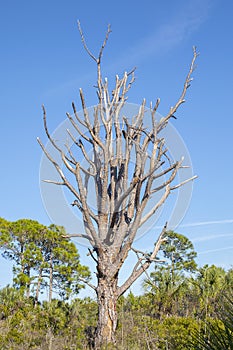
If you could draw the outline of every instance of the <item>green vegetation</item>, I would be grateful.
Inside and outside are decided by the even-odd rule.
[[[145,293],[141,296],[135,296],[130,292],[127,297],[121,297],[117,306],[119,318],[117,330],[117,349],[160,349],[164,350],[211,349],[232,349],[232,327],[233,305],[230,297],[211,299],[211,305],[215,313],[206,319],[202,317],[202,307],[197,308],[197,300],[195,294],[189,296],[189,301],[182,299],[186,305],[181,315],[174,313],[158,314],[158,304],[155,295]],[[0,290],[0,339],[1,349],[10,349],[14,350],[25,349],[35,349],[39,350],[50,349],[56,350],[89,349],[94,337],[94,332],[97,319],[97,303],[89,298],[81,299],[76,298],[70,302],[54,299],[50,302],[45,301],[35,306],[32,298],[26,298],[20,291],[8,286]]]
[[[0,289],[0,338],[1,350],[46,350],[67,350],[90,349],[94,341],[98,309],[96,301],[89,298],[76,298],[82,285],[81,280],[89,280],[90,276],[88,268],[80,264],[78,253],[75,246],[65,238],[66,234],[63,228],[55,226],[46,227],[33,220],[19,220],[13,223],[0,218],[0,243],[3,256],[14,263],[14,278],[11,285]],[[117,344],[115,348],[108,345],[106,349],[124,349],[199,350],[222,350],[233,349],[233,304],[232,300],[233,268],[228,271],[214,265],[198,268],[195,261],[196,254],[192,244],[185,236],[169,231],[167,241],[162,243],[159,254],[160,263],[155,263],[154,270],[144,281],[144,295],[136,296],[131,293],[120,298],[117,305],[118,318],[117,335]],[[48,299],[42,301],[41,294],[46,287],[49,291],[56,291],[60,299],[53,299],[50,292]]]
[[[2,251],[2,256],[7,259],[14,262],[13,271],[14,276],[13,285],[23,291],[27,297],[34,296],[37,303],[40,295],[47,286],[49,288],[48,298],[50,302],[54,291],[58,293],[63,299],[68,299],[73,291],[76,295],[80,288],[84,287],[80,280],[89,280],[90,273],[88,268],[80,264],[78,252],[76,246],[66,238],[66,233],[63,227],[52,225],[48,227],[42,225],[36,221],[25,219],[14,222],[8,222],[0,217],[0,247]]]

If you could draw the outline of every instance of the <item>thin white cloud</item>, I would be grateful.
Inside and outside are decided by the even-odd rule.
[[[229,224],[233,223],[233,219],[222,219],[224,220],[219,220],[205,221],[189,223],[179,225],[178,228],[189,227],[195,227],[209,225],[216,225],[225,224]],[[164,226],[157,226],[154,228],[159,229],[163,229]],[[168,230],[169,228],[169,222],[168,224]]]
[[[151,56],[165,53],[169,50],[178,45],[191,34],[198,30],[201,25],[207,18],[213,3],[209,0],[196,0],[194,3],[192,0],[187,2],[180,9],[178,8],[176,13],[171,16],[167,16],[167,22],[159,27],[152,33],[135,45],[128,48],[122,56],[118,56],[110,65],[106,64],[104,69],[107,74],[113,73],[115,74],[119,67],[129,68],[129,69]],[[89,81],[90,73],[88,73],[79,79],[75,79],[67,82],[61,82],[60,86],[55,87],[46,92],[46,94],[57,94],[61,91],[79,84],[84,85],[86,81]]]
[[[206,254],[210,253],[219,252],[221,251],[233,249],[233,246],[229,246],[227,247],[219,248],[215,249],[207,250],[200,252],[198,252],[198,255]]]
[[[174,47],[178,45],[190,35],[199,29],[202,23],[207,19],[211,6],[210,0],[200,0],[198,1],[189,1],[171,17],[167,15],[167,23],[166,23],[158,28],[153,33],[146,37],[136,45],[131,47],[126,51],[125,51],[123,56],[116,61],[110,66],[106,67],[108,71],[115,70],[115,67],[121,65],[137,64],[150,56],[157,54],[163,54]]]
[[[225,220],[220,220],[206,221],[190,223],[180,225],[179,227],[191,227],[200,226],[216,224],[224,224],[233,223],[233,219],[223,219]]]
[[[194,238],[193,237],[192,242],[198,243],[196,242],[202,242],[210,240],[218,239],[220,238],[233,237],[233,233],[229,233],[225,234],[218,234],[214,235],[214,234],[206,236],[196,237],[198,238]]]

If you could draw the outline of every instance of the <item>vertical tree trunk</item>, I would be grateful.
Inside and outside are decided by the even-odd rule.
[[[97,296],[98,304],[98,322],[95,336],[95,340],[94,349],[101,349],[102,346],[106,346],[108,343],[115,344],[115,333],[117,325],[117,314],[116,305],[118,296],[117,295],[117,291],[118,275],[113,276],[111,277],[107,273],[98,276]],[[105,264],[107,271],[109,265]]]
[[[101,346],[106,345],[110,343],[115,343],[115,334],[117,323],[117,316],[116,305],[117,299],[115,287],[115,281],[108,281],[105,279],[100,279],[97,290],[98,302],[98,322],[96,331],[95,344],[95,349],[100,349]]]
[[[30,267],[28,267],[27,266],[26,271],[25,275],[26,274],[28,278],[28,280],[26,284],[26,297],[29,298],[30,296]]]
[[[52,299],[52,295],[53,279],[53,256],[51,251],[50,259],[49,274],[49,301],[50,303]]]
[[[40,291],[42,279],[42,274],[43,270],[42,267],[39,271],[39,274],[37,284],[35,299],[35,304],[38,304]]]

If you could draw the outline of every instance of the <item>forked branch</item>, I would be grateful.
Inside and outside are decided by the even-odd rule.
[[[156,242],[156,243],[152,252],[148,257],[148,259],[143,263],[140,261],[136,263],[134,268],[131,274],[127,280],[119,287],[117,292],[119,297],[147,270],[151,263],[152,262],[153,262],[157,255],[161,245],[165,240],[165,235],[167,227],[167,223],[166,223]]]
[[[182,104],[185,102],[185,98],[187,91],[187,90],[191,85],[192,80],[193,80],[191,76],[195,69],[196,68],[195,63],[198,56],[199,55],[197,51],[195,45],[193,48],[193,56],[188,73],[185,80],[182,92],[179,99],[178,100],[175,105],[176,106],[171,107],[169,112],[165,118],[162,118],[159,124],[158,128],[158,132],[160,132],[166,125],[170,118],[174,117],[175,112],[177,111],[181,104]]]

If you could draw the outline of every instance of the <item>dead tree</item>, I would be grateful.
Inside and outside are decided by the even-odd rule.
[[[103,79],[101,68],[103,52],[111,31],[109,26],[104,40],[97,57],[90,51],[86,43],[80,24],[79,29],[83,45],[89,56],[95,61],[97,68],[97,91],[98,103],[94,109],[94,116],[90,116],[82,90],[80,88],[80,96],[82,108],[82,117],[77,111],[73,102],[73,115],[66,114],[74,130],[79,134],[79,139],[68,129],[68,134],[72,141],[86,161],[87,167],[83,166],[69,147],[65,153],[48,131],[45,108],[43,106],[45,132],[50,143],[59,154],[63,162],[63,167],[76,179],[76,187],[38,138],[38,141],[44,153],[57,170],[61,181],[48,180],[48,182],[67,187],[74,197],[73,206],[77,206],[82,215],[85,232],[72,235],[85,238],[93,248],[90,252],[91,257],[95,260],[97,272],[97,286],[89,284],[96,291],[98,304],[98,322],[95,339],[95,349],[99,349],[103,344],[114,343],[117,324],[116,304],[119,297],[137,280],[155,259],[166,232],[166,224],[160,234],[151,254],[139,253],[137,263],[132,269],[131,274],[122,285],[118,285],[118,275],[133,245],[138,229],[163,205],[170,193],[194,178],[190,178],[180,184],[174,181],[179,170],[183,167],[183,158],[172,163],[168,156],[165,141],[161,136],[161,132],[166,126],[177,110],[185,101],[186,92],[190,85],[197,55],[195,47],[192,60],[180,97],[176,103],[162,119],[156,121],[156,113],[160,102],[159,98],[149,109],[151,124],[150,130],[144,126],[146,103],[145,98],[133,119],[120,114],[126,102],[128,92],[134,82],[134,70],[124,74],[122,78],[116,76],[114,89],[110,91],[107,78]],[[94,183],[96,202],[96,210],[92,209],[88,203],[87,196],[90,180]],[[156,201],[151,209],[144,213],[149,201],[153,199],[154,194],[160,195],[160,199]],[[130,162],[134,157],[134,165]],[[159,184],[157,179],[163,179]]]

